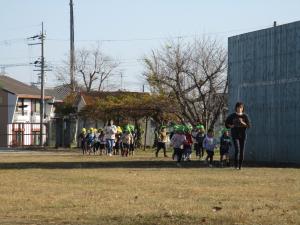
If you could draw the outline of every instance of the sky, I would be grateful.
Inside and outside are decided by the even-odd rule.
[[[144,69],[141,59],[149,54],[152,49],[158,49],[168,41],[180,37],[186,41],[191,41],[196,37],[207,36],[218,39],[226,49],[228,37],[248,32],[271,27],[274,21],[279,25],[300,20],[300,0],[294,0],[152,0],[74,0],[75,40],[75,49],[100,47],[103,53],[120,62],[119,70],[122,71],[123,78],[117,75],[110,79],[107,85],[114,84],[116,88],[121,88],[132,91],[141,91],[144,84],[147,90],[146,82],[142,75]],[[28,45],[27,38],[40,33],[41,28],[42,21],[46,32],[45,49],[45,59],[53,69],[47,73],[46,87],[52,87],[59,84],[56,79],[56,68],[63,65],[63,61],[67,59],[69,48],[69,0],[0,0],[0,65],[10,65],[5,68],[6,74],[16,79],[29,84],[37,81],[37,73],[30,64],[40,56],[40,45]]]

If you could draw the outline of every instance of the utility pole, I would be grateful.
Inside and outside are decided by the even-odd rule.
[[[123,74],[124,73],[120,72],[121,84],[121,88],[120,88],[122,92],[123,88]]]
[[[143,149],[145,152],[147,143],[147,138],[148,124],[148,116],[146,116],[145,123],[145,127],[144,142],[144,147]]]
[[[45,105],[44,96],[44,92],[45,72],[45,67],[44,48],[44,41],[45,37],[44,30],[43,21],[42,24],[42,29],[40,35],[36,35],[29,38],[27,39],[31,39],[34,40],[38,39],[41,41],[40,42],[29,44],[30,45],[41,45],[41,57],[40,61],[38,60],[36,60],[33,64],[40,69],[34,70],[35,71],[39,71],[40,73],[41,94],[40,105],[40,132],[39,137],[40,135],[40,146],[43,147],[43,131],[44,113],[45,109],[44,105]]]
[[[75,57],[74,53],[75,49],[74,44],[74,24],[73,7],[73,0],[70,0],[70,4],[69,2],[70,8],[70,80],[71,88],[72,92],[75,92],[75,88],[74,73],[74,67]]]
[[[42,23],[42,31],[40,37],[41,35],[41,94],[40,119],[40,145],[42,148],[43,144],[43,131],[44,113],[44,71],[45,67],[44,54],[44,34],[43,21]]]

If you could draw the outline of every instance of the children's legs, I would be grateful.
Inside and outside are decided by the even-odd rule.
[[[210,157],[210,164],[212,165],[213,164],[213,160],[214,152],[209,153],[211,154]]]
[[[225,156],[225,158],[227,166],[230,166],[229,154],[228,152]]]
[[[175,160],[176,150],[177,149],[173,148],[172,159]]]
[[[175,149],[175,153],[177,156],[177,162],[180,163],[182,158],[183,150],[179,148],[177,148]]]
[[[188,150],[185,146],[184,149],[182,153],[182,157],[184,161],[187,160],[188,152]]]
[[[93,146],[93,152],[95,156],[96,150],[96,145],[98,144],[94,143]]]
[[[166,143],[163,143],[163,144],[164,157],[167,157],[166,150]]]
[[[191,159],[192,149],[192,145],[188,152],[188,159],[190,160]]]
[[[208,161],[209,157],[210,159],[209,155],[209,151],[206,150],[207,155],[205,159],[208,163]]]
[[[130,144],[129,147],[129,151],[132,156],[134,153],[134,144]]]
[[[161,143],[162,144],[163,143],[159,142],[157,144],[157,150],[155,154],[156,157],[158,157],[158,154],[160,150],[162,147]]]
[[[200,157],[201,159],[204,155],[204,149],[201,145],[200,147]]]
[[[214,153],[210,151],[206,151],[207,155],[207,157],[206,158],[210,165],[211,163],[212,165],[212,159],[213,155],[211,154]]]
[[[121,149],[121,155],[123,158],[124,154],[124,146],[123,145],[125,144],[121,143],[120,145]]]
[[[199,147],[198,143],[195,143],[194,146],[195,152],[197,157],[198,155],[199,157]]]
[[[114,140],[112,139],[108,139],[106,140],[107,142],[107,148],[108,154],[110,154],[111,155],[113,147],[113,144]]]
[[[81,142],[81,147],[83,155],[85,154],[85,143],[83,142]]]
[[[115,146],[116,154],[117,155],[119,155],[119,143],[116,142]]]
[[[123,143],[123,155],[121,156],[126,157],[128,156],[129,147],[129,144]]]

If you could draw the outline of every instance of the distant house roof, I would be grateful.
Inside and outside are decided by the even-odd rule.
[[[41,91],[38,88],[31,86],[19,81],[12,78],[4,75],[0,75],[0,88],[6,91],[14,94],[22,98],[34,98],[39,99],[41,95]],[[45,99],[50,99],[53,97],[49,96],[45,96]]]
[[[149,95],[149,93],[143,92],[134,92],[122,91],[104,92],[92,91],[94,92],[81,92],[80,94],[84,101],[86,105],[91,105],[95,103],[95,100],[99,99],[103,99],[109,96],[117,97],[120,96],[125,95],[134,96],[138,97],[142,95]]]

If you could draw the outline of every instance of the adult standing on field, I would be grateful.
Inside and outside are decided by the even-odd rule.
[[[165,126],[162,126],[159,132],[158,132],[157,149],[155,155],[157,158],[158,156],[158,152],[159,154],[160,149],[163,149],[164,155],[164,157],[167,157],[166,151],[167,135],[167,131]]]
[[[225,122],[225,126],[228,128],[231,128],[231,135],[232,137],[235,150],[235,155],[234,164],[236,169],[241,169],[244,157],[245,146],[247,134],[246,136],[246,130],[251,126],[249,118],[247,114],[245,114],[245,107],[243,103],[241,102],[237,102],[235,106],[235,112],[228,116]]]
[[[115,136],[117,132],[117,127],[113,124],[113,120],[110,120],[107,125],[104,129],[105,136],[106,140],[107,150],[109,156],[112,156],[112,150],[114,145],[115,137]]]

